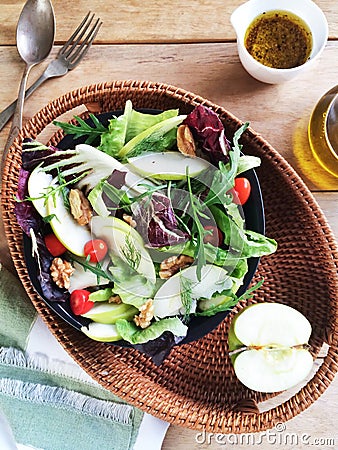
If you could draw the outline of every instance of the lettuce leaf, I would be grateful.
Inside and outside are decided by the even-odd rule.
[[[244,229],[244,223],[242,228],[217,206],[210,206],[211,211],[219,229],[223,232],[224,242],[231,250],[236,252],[242,258],[259,257],[270,254],[275,252],[277,248],[277,244],[275,240],[256,232]]]
[[[118,157],[122,158],[134,156],[135,157],[146,151],[149,152],[161,152],[170,149],[176,142],[177,126],[182,123],[186,116],[184,114],[166,119],[148,128],[137,135],[124,145],[118,154]]]
[[[168,110],[158,114],[149,114],[140,112],[133,109],[131,100],[127,100],[123,115],[114,118],[109,121],[108,130],[101,135],[101,142],[99,148],[102,151],[112,156],[117,156],[126,143],[146,130],[163,121],[178,115],[178,110]],[[171,140],[171,135],[166,135],[166,139]]]
[[[114,118],[109,121],[108,130],[101,134],[101,140],[98,149],[109,155],[115,157],[119,152],[124,145],[126,141],[127,129],[128,125],[132,112],[132,104],[130,100],[128,100],[125,105],[124,114],[120,116]]]
[[[127,127],[126,136],[125,142],[128,142],[135,137],[147,129],[154,126],[158,123],[170,118],[178,116],[178,110],[176,109],[166,110],[159,114],[150,114],[142,113],[133,109],[131,112]]]
[[[261,163],[261,159],[258,157],[253,156],[249,155],[241,155],[241,156],[238,161],[238,165],[236,175],[237,176],[242,173],[254,168],[259,167]]]
[[[154,295],[155,287],[149,280],[144,277],[140,275],[135,274],[131,278],[126,280],[122,282],[114,282],[113,293],[119,295],[123,303],[132,305],[139,309],[143,305],[148,298],[152,298]]]
[[[118,320],[116,323],[117,330],[123,339],[132,344],[142,344],[160,337],[164,332],[169,331],[174,335],[181,337],[186,336],[188,327],[182,323],[180,319],[176,317],[168,318],[162,319],[153,323],[145,329],[141,329],[137,327],[135,323],[122,319]]]

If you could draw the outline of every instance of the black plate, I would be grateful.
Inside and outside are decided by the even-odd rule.
[[[31,244],[31,240],[24,234],[24,254],[29,276],[33,286],[40,296],[50,308],[69,324],[79,330],[84,325],[88,324],[90,320],[74,315],[69,306],[68,302],[58,303],[49,301],[42,293],[40,285],[37,276],[37,267],[35,259],[32,257]],[[249,199],[243,207],[244,217],[245,215],[246,228],[260,233],[264,235],[265,229],[264,211],[260,185],[255,171],[252,169],[242,174],[251,182],[251,193]],[[194,317],[189,324],[187,336],[179,344],[184,344],[199,339],[217,327],[229,313],[229,311],[219,313],[211,317]],[[248,271],[240,288],[237,295],[243,294],[247,289],[256,271],[259,260],[259,258],[250,258],[248,261]],[[59,143],[57,147],[63,150],[74,148],[77,144],[85,142],[84,138],[75,139],[70,135],[66,135]],[[96,115],[103,125],[107,126],[109,121],[112,117],[121,115],[124,111],[117,111]],[[139,111],[145,113],[157,114],[163,111],[151,109],[140,109]],[[111,344],[122,346],[130,346],[130,344],[121,340]],[[89,118],[87,122],[93,124]]]

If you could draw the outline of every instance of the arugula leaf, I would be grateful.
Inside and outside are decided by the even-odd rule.
[[[262,286],[264,280],[263,278],[253,286],[246,291],[245,293],[238,297],[237,295],[230,290],[221,294],[225,294],[230,298],[223,303],[216,306],[212,306],[212,307],[204,311],[195,313],[196,316],[205,316],[209,317],[214,315],[220,312],[224,312],[229,310],[233,308],[238,302],[252,298],[254,292]]]
[[[50,223],[54,218],[58,218],[57,217],[55,214],[51,214],[49,215],[48,215],[44,217],[42,217],[43,222],[46,223]]]
[[[60,188],[60,192],[64,206],[69,212],[70,210],[69,191],[67,182],[59,168],[57,170],[57,178]]]
[[[71,253],[67,254],[67,259],[68,259],[77,263],[81,266],[82,266],[85,271],[89,271],[95,274],[98,278],[98,280],[102,278],[102,279],[106,279],[110,281],[115,281],[114,277],[106,271],[102,269],[101,265],[99,264],[94,265],[90,264],[87,260],[76,256]],[[99,281],[98,284],[100,284]]]
[[[210,209],[212,212],[217,225],[223,233],[225,244],[228,246],[242,258],[258,257],[270,254],[276,251],[277,247],[276,241],[261,234],[253,231],[244,229],[244,223],[240,226],[222,211],[219,207],[211,206]]]
[[[103,126],[103,125],[94,114],[89,114],[89,116],[93,122],[93,126],[90,125],[78,116],[74,116],[78,123],[78,125],[73,124],[65,122],[53,121],[53,124],[63,129],[66,134],[74,135],[74,139],[76,139],[84,136],[88,136],[85,142],[87,144],[91,144],[104,133],[107,131],[107,128]]]
[[[204,239],[206,232],[201,222],[199,217],[202,211],[203,205],[199,201],[194,195],[192,191],[191,179],[188,173],[188,167],[187,169],[187,180],[190,203],[193,221],[193,226],[192,235],[196,235],[196,245],[194,249],[194,253],[193,257],[197,262],[196,271],[198,280],[201,281],[201,272],[202,268],[206,263],[206,259],[204,249]]]
[[[74,179],[67,181],[65,179],[58,171],[58,180],[60,184],[51,185],[46,188],[46,193],[42,194],[37,197],[27,197],[23,200],[17,200],[18,202],[25,201],[31,201],[40,199],[44,199],[46,204],[49,197],[52,197],[55,205],[57,195],[61,195],[65,205],[67,209],[69,209],[68,190],[68,186],[75,184],[83,178],[88,174],[88,172],[84,172]]]
[[[233,139],[233,145],[231,150],[229,153],[229,162],[226,164],[219,162],[219,170],[215,172],[212,184],[211,185],[210,190],[205,200],[205,205],[209,207],[214,204],[226,204],[232,202],[230,197],[227,193],[234,185],[234,181],[237,173],[242,145],[239,144],[239,140],[241,136],[248,127],[250,123],[244,123],[235,133]]]

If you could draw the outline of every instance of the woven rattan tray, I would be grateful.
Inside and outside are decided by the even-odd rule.
[[[242,139],[245,153],[259,156],[263,162],[257,172],[260,180],[265,207],[267,235],[277,240],[280,246],[274,255],[262,258],[254,282],[264,276],[265,281],[253,301],[276,301],[285,303],[301,311],[311,321],[313,332],[310,343],[315,358],[325,343],[329,344],[328,352],[312,379],[281,403],[264,412],[258,410],[265,400],[272,399],[272,395],[255,393],[245,388],[235,377],[227,352],[227,332],[232,314],[215,330],[197,342],[176,347],[161,367],[156,367],[148,358],[134,350],[90,341],[48,309],[32,288],[23,259],[22,234],[14,218],[13,209],[21,157],[20,139],[25,136],[36,137],[56,118],[82,104],[99,112],[123,109],[126,99],[131,99],[134,107],[163,109],[178,107],[181,113],[189,112],[194,106],[203,103],[219,114],[230,137],[241,124],[237,119],[224,109],[191,93],[171,86],[149,82],[123,81],[88,86],[67,94],[50,103],[30,120],[10,150],[3,175],[2,198],[5,229],[12,257],[21,280],[35,307],[54,335],[75,360],[99,383],[133,405],[166,421],[198,430],[204,429],[216,433],[245,433],[262,431],[271,428],[278,422],[287,421],[308,407],[322,394],[332,381],[337,370],[338,316],[337,300],[338,296],[338,251],[333,235],[322,213],[310,192],[288,163],[263,139],[249,128]],[[55,144],[63,136],[59,133],[52,137],[50,142]],[[235,311],[245,306],[241,303]]]

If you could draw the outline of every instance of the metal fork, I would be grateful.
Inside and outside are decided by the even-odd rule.
[[[77,66],[86,54],[94,40],[102,24],[102,23],[99,17],[93,24],[95,14],[88,13],[75,31],[59,51],[55,59],[51,61],[41,76],[26,90],[25,95],[26,98],[30,96],[41,84],[50,78],[62,76],[66,75],[71,70]],[[0,113],[0,131],[2,130],[15,111],[17,100],[16,100]]]

